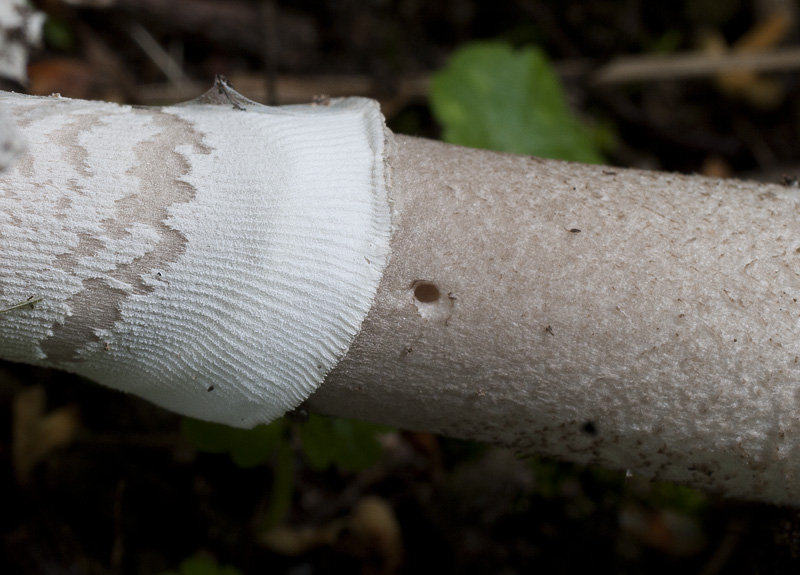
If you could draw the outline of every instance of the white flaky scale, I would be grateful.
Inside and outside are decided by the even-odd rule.
[[[0,309],[36,298],[37,302],[0,315],[0,358],[69,370],[111,387],[133,393],[182,414],[241,427],[271,421],[306,400],[347,351],[371,305],[388,256],[390,213],[384,176],[385,123],[375,101],[357,98],[331,100],[330,105],[266,107],[244,99],[220,81],[208,94],[184,105],[160,108],[142,108],[53,97],[43,99],[3,93],[0,102],[25,138],[28,151],[0,177]]]

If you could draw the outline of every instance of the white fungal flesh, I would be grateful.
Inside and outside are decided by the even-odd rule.
[[[364,99],[335,100],[330,106],[267,107],[200,104],[154,109],[54,98],[30,98],[5,94],[1,99],[24,136],[29,150],[0,179],[0,309],[34,297],[43,299],[32,309],[25,308],[0,315],[0,358],[66,369],[115,388],[135,393],[181,414],[243,427],[271,421],[307,398],[348,349],[370,307],[388,255],[390,217],[383,172],[384,123],[376,102]]]

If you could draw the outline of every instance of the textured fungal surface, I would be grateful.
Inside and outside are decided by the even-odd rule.
[[[626,470],[645,477],[688,484],[737,497],[797,505],[800,500],[800,254],[800,196],[794,188],[585,165],[451,147],[441,143],[396,136],[391,156],[393,223],[392,253],[373,307],[351,349],[311,399],[311,406],[338,415],[507,445],[519,451]]]
[[[386,260],[390,222],[383,172],[384,124],[376,103],[362,99],[341,99],[328,106],[264,107],[227,91],[217,104],[207,100],[156,110],[64,99],[4,95],[2,100],[26,141],[28,151],[0,179],[0,309],[34,297],[39,304],[0,315],[0,357],[70,370],[118,389],[134,392],[177,412],[241,427],[274,419],[306,398],[347,350],[371,304]]]

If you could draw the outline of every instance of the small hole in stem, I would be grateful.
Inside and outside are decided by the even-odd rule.
[[[437,301],[441,295],[439,288],[433,283],[425,281],[417,281],[414,287],[414,296],[420,303],[431,303]]]

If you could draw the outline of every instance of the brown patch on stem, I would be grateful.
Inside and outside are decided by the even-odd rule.
[[[136,165],[126,173],[139,178],[139,189],[117,201],[114,217],[101,221],[102,233],[97,236],[82,235],[78,248],[57,258],[56,265],[72,274],[81,259],[94,256],[107,248],[107,242],[128,238],[135,223],[157,231],[159,240],[154,249],[126,263],[83,280],[83,289],[66,301],[72,313],[64,322],[53,326],[53,335],[42,342],[41,347],[48,359],[55,362],[76,361],[78,348],[91,341],[99,341],[96,335],[97,330],[111,329],[120,318],[122,301],[129,296],[149,293],[153,289],[143,280],[153,269],[165,269],[185,251],[186,237],[166,224],[170,208],[176,204],[189,202],[195,195],[195,188],[183,179],[190,173],[189,161],[175,149],[180,145],[191,144],[195,153],[206,154],[211,151],[203,142],[203,134],[195,130],[192,124],[172,114],[133,110],[135,114],[150,115],[161,128],[159,133],[135,146]],[[79,144],[78,135],[90,126],[83,124],[80,129],[61,132],[71,140],[64,143],[71,148],[81,150],[72,152],[69,161],[81,171],[85,168],[90,176],[86,150]],[[112,285],[131,286],[124,289],[112,289]]]

